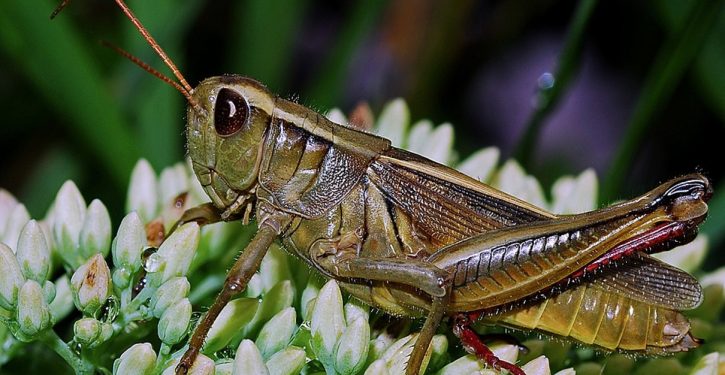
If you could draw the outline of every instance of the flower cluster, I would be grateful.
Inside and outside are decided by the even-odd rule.
[[[32,220],[24,206],[4,190],[0,194],[0,366],[28,355],[27,346],[42,344],[51,349],[77,373],[112,372],[116,374],[171,374],[186,348],[185,342],[205,305],[209,305],[224,280],[226,270],[254,233],[254,224],[245,227],[238,223],[221,223],[202,227],[192,222],[167,233],[185,210],[208,200],[186,163],[164,169],[159,175],[142,159],[132,173],[124,215],[114,235],[108,209],[97,199],[88,204],[72,182],[64,183],[44,220]],[[408,321],[392,320],[341,293],[336,281],[325,281],[276,245],[271,248],[243,294],[229,303],[221,312],[190,374],[402,374],[416,340],[418,326]],[[401,99],[387,104],[375,123],[375,131],[402,147],[453,167],[509,193],[557,213],[567,214],[595,209],[597,183],[594,171],[588,170],[575,177],[562,177],[553,185],[549,201],[539,183],[512,160],[499,165],[499,150],[487,147],[458,163],[452,150],[453,128],[448,123],[436,127],[424,120],[410,126],[407,107]],[[501,342],[490,344],[495,354],[503,360],[519,363],[528,374],[600,374],[611,366],[621,372],[652,373],[656,371],[701,374],[717,373],[725,341],[717,322],[725,301],[725,268],[700,278],[705,286],[706,303],[691,314],[696,334],[709,340],[704,348],[682,357],[638,361],[624,355],[603,356],[590,349],[537,337],[526,337],[528,353],[522,354],[517,346]],[[494,374],[443,334],[436,335],[422,365],[426,374]],[[708,248],[703,235],[690,244],[661,256],[667,261],[696,274]],[[333,109],[327,116],[339,123],[348,122],[341,112]]]

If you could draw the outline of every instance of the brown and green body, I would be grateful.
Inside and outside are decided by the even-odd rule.
[[[393,147],[383,138],[336,124],[306,107],[273,96],[258,82],[237,75],[207,79],[193,91],[204,111],[189,108],[189,151],[196,172],[223,218],[247,217],[254,208],[260,227],[269,224],[289,252],[303,259],[325,276],[336,279],[351,295],[392,314],[408,316],[429,316],[422,337],[430,338],[441,316],[463,313],[515,327],[536,329],[605,348],[654,353],[686,350],[698,344],[689,334],[689,323],[678,311],[696,306],[701,300],[700,286],[690,275],[650,258],[645,252],[672,248],[676,242],[690,240],[707,211],[705,201],[711,192],[708,181],[699,175],[686,176],[667,183],[639,198],[602,210],[571,216],[556,216],[420,156]]]

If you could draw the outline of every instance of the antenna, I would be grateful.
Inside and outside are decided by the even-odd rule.
[[[127,51],[107,41],[101,41],[102,45],[113,50],[123,57],[129,60],[144,70],[168,84],[180,92],[190,103],[197,108],[198,104],[187,89],[180,84],[174,81],[135,56],[131,54]]]
[[[187,100],[197,112],[202,113],[204,112],[199,103],[193,97],[193,89],[186,80],[178,68],[126,4],[123,0],[114,0],[118,5],[130,21],[131,21],[142,36],[173,73],[175,77],[179,80],[179,83],[175,82],[136,57],[124,50],[107,42],[102,42],[104,46],[111,48],[124,57],[128,59],[146,71],[170,85],[179,91]],[[52,19],[64,9],[70,2],[70,0],[63,0],[53,12],[50,17]]]

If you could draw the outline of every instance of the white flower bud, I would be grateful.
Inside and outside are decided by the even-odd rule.
[[[73,268],[77,268],[82,263],[84,259],[78,250],[79,248],[79,238],[85,218],[86,210],[85,202],[76,185],[71,181],[66,181],[57,194],[53,210],[53,226],[52,230],[54,241],[59,253],[65,262]]]
[[[290,346],[272,355],[266,363],[266,366],[270,375],[294,375],[299,374],[305,364],[306,355],[304,350],[294,346]]]
[[[338,108],[331,108],[325,115],[329,120],[338,124],[346,125],[348,124],[348,120],[344,113]]]
[[[149,343],[139,343],[133,345],[124,352],[121,355],[114,363],[113,370],[113,375],[152,375],[156,360],[156,355],[151,344]]]
[[[449,161],[451,149],[453,142],[453,129],[450,123],[446,123],[434,128],[433,123],[429,120],[421,120],[413,125],[408,137],[408,150],[422,155],[437,162],[445,164]]]
[[[712,352],[700,358],[695,364],[692,370],[689,374],[692,375],[705,375],[718,374],[720,373],[719,369],[722,368],[720,357],[720,354],[717,352]]]
[[[159,259],[160,264],[156,272],[149,272],[147,279],[149,286],[157,287],[174,276],[185,276],[190,266],[196,250],[198,246],[200,235],[198,223],[192,222],[180,227],[168,238],[162,243],[158,250],[153,256]]]
[[[141,266],[141,255],[146,244],[146,233],[142,222],[138,214],[134,211],[126,215],[122,220],[119,226],[117,235],[113,242],[112,248],[113,262],[116,267],[122,267],[134,272],[138,270]]]
[[[225,347],[236,334],[246,325],[251,321],[255,314],[260,303],[258,299],[246,298],[239,298],[229,302],[222,310],[210,329],[204,347],[206,352],[215,352]]]
[[[178,301],[167,309],[163,313],[158,324],[158,335],[162,342],[170,346],[180,342],[182,338],[186,335],[190,322],[192,311],[192,307],[187,297]]]
[[[101,322],[93,318],[82,318],[74,323],[74,339],[78,342],[86,346],[93,344],[101,335],[102,328],[101,327]]]
[[[85,220],[80,235],[79,243],[82,256],[86,259],[95,254],[101,253],[104,257],[108,255],[111,232],[111,223],[109,214],[105,206],[100,200],[94,199],[89,206],[87,210]]]
[[[91,315],[95,313],[106,301],[111,294],[112,289],[110,270],[101,253],[93,256],[84,264],[76,270],[71,279],[71,287],[73,291],[74,301],[77,308],[86,314]]]
[[[148,222],[153,219],[156,215],[158,205],[157,200],[157,189],[156,174],[147,160],[141,159],[136,164],[132,172],[128,191],[126,209],[127,212],[136,211],[143,222]]]
[[[392,142],[393,146],[400,147],[405,146],[405,134],[408,128],[410,115],[406,102],[402,99],[398,98],[389,102],[383,109],[378,119],[376,129],[376,133],[382,137],[389,139]]]
[[[482,182],[488,182],[492,175],[498,162],[500,152],[498,148],[494,147],[489,147],[480,150],[474,153],[457,165],[456,169]]]
[[[269,372],[258,349],[251,340],[243,340],[238,347],[236,353],[234,363],[233,375],[269,375]]]
[[[43,283],[48,278],[51,266],[50,251],[48,247],[46,238],[39,224],[34,220],[30,220],[23,229],[18,240],[18,246],[16,255],[20,266],[23,273],[26,278],[35,280],[39,283]]]
[[[329,280],[322,288],[318,294],[311,318],[311,347],[326,369],[330,369],[334,367],[334,349],[337,342],[343,332],[345,325],[343,310],[342,296],[338,284],[333,280]]]
[[[523,168],[515,160],[509,160],[499,170],[493,185],[497,188],[516,197],[540,207],[545,207],[546,203],[544,197],[543,191],[539,183],[534,177],[527,175]]]
[[[184,298],[188,295],[190,289],[190,285],[186,277],[175,277],[170,279],[161,285],[151,298],[149,306],[155,317],[160,318],[164,311],[172,305]]]
[[[11,310],[16,306],[19,291],[25,281],[16,257],[8,246],[0,242],[0,307]]]
[[[390,374],[387,368],[385,360],[379,359],[370,364],[364,373],[364,375],[388,375]]]
[[[549,362],[547,358],[542,355],[530,361],[521,367],[525,374],[534,375],[551,375],[549,367]]]
[[[578,177],[565,176],[556,180],[552,187],[552,198],[551,212],[558,214],[575,214],[590,211],[596,209],[597,201],[597,187],[598,185],[596,173],[591,169],[586,169]]]
[[[18,203],[14,196],[4,189],[0,188],[0,241],[4,232],[12,211]]]
[[[16,204],[13,208],[8,217],[6,226],[4,228],[0,228],[0,242],[3,242],[13,249],[17,249],[17,245],[20,233],[21,233],[22,229],[30,219],[29,213],[23,204]]]
[[[213,375],[215,370],[215,364],[213,360],[203,354],[199,354],[191,367],[187,372],[187,375]],[[172,361],[168,367],[162,372],[162,375],[173,375],[176,373],[175,369],[179,362],[179,359],[175,359],[177,360]]]
[[[50,310],[44,298],[41,286],[34,280],[27,280],[23,285],[18,294],[17,319],[21,333],[31,337],[46,329],[52,325]]]
[[[297,327],[296,320],[296,313],[294,307],[288,307],[275,315],[264,325],[256,339],[256,345],[259,348],[263,358],[268,359],[273,354],[279,351],[288,345],[291,338]]]
[[[344,312],[346,324],[349,325],[354,321],[360,318],[364,319],[365,321],[369,321],[369,306],[363,303],[356,299],[352,299],[344,304]]]
[[[335,367],[338,373],[345,375],[358,373],[363,367],[366,361],[367,357],[370,339],[370,327],[368,321],[363,318],[358,318],[349,325],[345,330],[338,341],[335,351]]]

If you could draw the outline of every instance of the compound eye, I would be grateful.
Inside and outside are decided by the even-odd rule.
[[[214,124],[216,132],[221,136],[229,136],[235,134],[244,126],[248,119],[250,110],[247,101],[238,93],[230,89],[223,88],[218,93],[215,104],[214,117]]]

